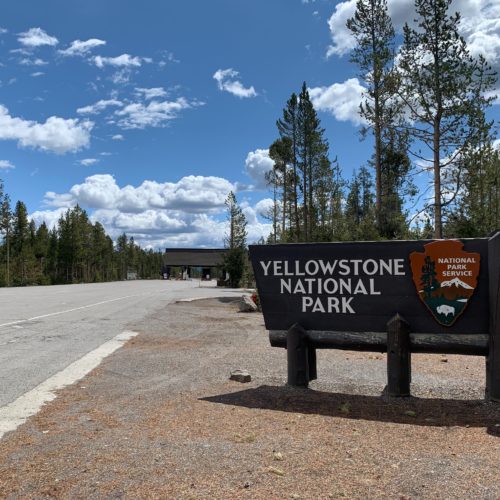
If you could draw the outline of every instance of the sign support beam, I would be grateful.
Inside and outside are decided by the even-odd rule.
[[[489,314],[490,318],[489,335],[489,353],[486,360],[486,398],[493,401],[500,402],[500,231],[488,240],[488,263],[489,285]]]

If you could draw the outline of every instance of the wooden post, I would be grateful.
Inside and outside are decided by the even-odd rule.
[[[317,378],[317,362],[316,349],[309,346],[307,347],[308,353],[308,377],[309,381],[316,380]]]
[[[489,285],[489,352],[486,361],[486,399],[494,401],[500,402],[500,231],[488,240],[488,263]]]
[[[397,397],[406,396],[410,396],[411,368],[411,355],[410,348],[409,325],[398,313],[387,323],[387,355],[388,395]]]
[[[288,385],[298,387],[307,387],[309,382],[309,358],[307,344],[307,335],[305,330],[296,322],[287,332],[287,357],[288,379]]]

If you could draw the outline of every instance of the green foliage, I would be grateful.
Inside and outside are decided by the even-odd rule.
[[[161,253],[142,249],[125,235],[119,236],[116,248],[99,221],[92,225],[85,211],[78,206],[68,210],[60,218],[56,228],[49,231],[44,222],[37,228],[33,221],[29,221],[25,204],[17,201],[13,214],[10,209],[10,200],[4,192],[3,185],[0,180],[0,233],[3,237],[0,247],[0,286],[17,286],[109,281],[126,278],[129,271],[136,273],[139,278],[158,278],[161,267]]]
[[[415,29],[406,24],[404,28],[404,42],[400,53],[398,90],[410,113],[410,119],[405,127],[411,138],[424,145],[431,157],[429,164],[433,171],[434,194],[432,210],[435,228],[434,237],[443,238],[443,208],[452,202],[459,192],[461,172],[457,163],[462,155],[492,125],[484,121],[484,110],[492,101],[494,97],[487,97],[488,91],[492,90],[497,77],[482,56],[475,58],[470,56],[465,40],[459,35],[460,17],[458,13],[450,14],[451,0],[414,0],[417,16]],[[427,161],[425,151],[416,153],[423,162]]]
[[[224,267],[229,276],[229,286],[234,287],[240,286],[242,279],[246,272],[248,266],[246,246],[247,230],[246,232],[247,221],[245,216],[238,204],[234,193],[230,192],[226,200],[227,213],[229,228],[229,232],[226,236],[225,241],[225,245],[228,250],[225,254],[224,259]]]

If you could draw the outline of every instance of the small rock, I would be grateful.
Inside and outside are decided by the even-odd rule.
[[[257,306],[250,296],[248,295],[243,295],[240,301],[239,302],[239,306],[240,312],[254,312],[258,310]]]
[[[239,370],[239,369],[231,372],[230,379],[231,380],[237,381],[242,383],[246,383],[251,381],[251,375],[245,370]]]
[[[440,361],[443,363],[447,363],[448,361],[448,359],[443,357],[442,359],[441,357]]]
[[[286,473],[282,470],[274,467],[268,467],[268,471],[273,474],[280,476],[284,476],[285,474]]]
[[[251,485],[251,483],[247,481],[247,482],[244,483],[244,488],[249,488]]]
[[[279,461],[283,461],[283,457],[282,453],[278,452],[276,452],[273,454],[274,460]]]

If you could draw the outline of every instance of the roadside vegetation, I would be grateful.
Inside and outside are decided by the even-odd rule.
[[[34,221],[28,219],[26,206],[22,201],[18,201],[12,210],[9,196],[4,191],[3,185],[0,180],[0,228],[3,238],[0,248],[0,286],[21,286],[112,281],[125,279],[129,276],[140,278],[158,278],[161,267],[161,253],[142,249],[130,238],[123,234],[119,236],[115,245],[99,222],[92,223],[89,219],[87,213],[78,206],[68,210],[59,220],[55,228],[49,229],[44,222],[37,228]]]
[[[371,159],[355,171],[351,179],[344,179],[338,159],[332,154],[305,83],[298,94],[292,93],[277,124],[278,137],[269,148],[274,167],[267,177],[274,198],[274,205],[269,214],[274,229],[267,242],[301,242],[486,236],[500,226],[500,151],[495,145],[495,123],[486,119],[486,111],[493,101],[497,76],[482,57],[472,57],[459,33],[460,15],[452,12],[451,0],[416,0],[416,22],[405,26],[400,51],[396,50],[396,38],[385,0],[358,0],[355,15],[346,22],[357,44],[351,53],[351,62],[356,65],[366,90],[359,112],[365,124],[361,129],[361,138],[372,136],[374,147]],[[416,187],[418,177],[430,179],[424,189]]]
[[[385,0],[358,0],[355,13],[346,23],[356,43],[350,54],[366,90],[359,110],[364,124],[360,130],[361,139],[372,136],[373,156],[347,179],[326,138],[306,83],[288,99],[277,122],[277,137],[268,149],[275,166],[267,175],[268,186],[273,195],[272,207],[267,215],[273,226],[269,238],[258,243],[313,242],[429,238],[485,237],[500,227],[500,152],[495,121],[487,119],[487,111],[494,100],[497,76],[482,56],[473,57],[459,33],[460,13],[452,13],[452,0],[415,0],[416,20],[404,26],[402,39],[397,39]],[[125,279],[130,271],[141,278],[157,277],[161,264],[161,253],[142,249],[124,234],[114,244],[99,222],[91,223],[85,211],[78,206],[67,211],[53,229],[28,221],[25,204],[19,201],[13,209],[0,181],[0,286],[105,281]],[[245,216],[232,192],[227,197],[228,231],[223,245],[229,249],[224,264],[231,286],[252,281],[246,255],[247,237]],[[429,182],[422,188],[422,179]]]

